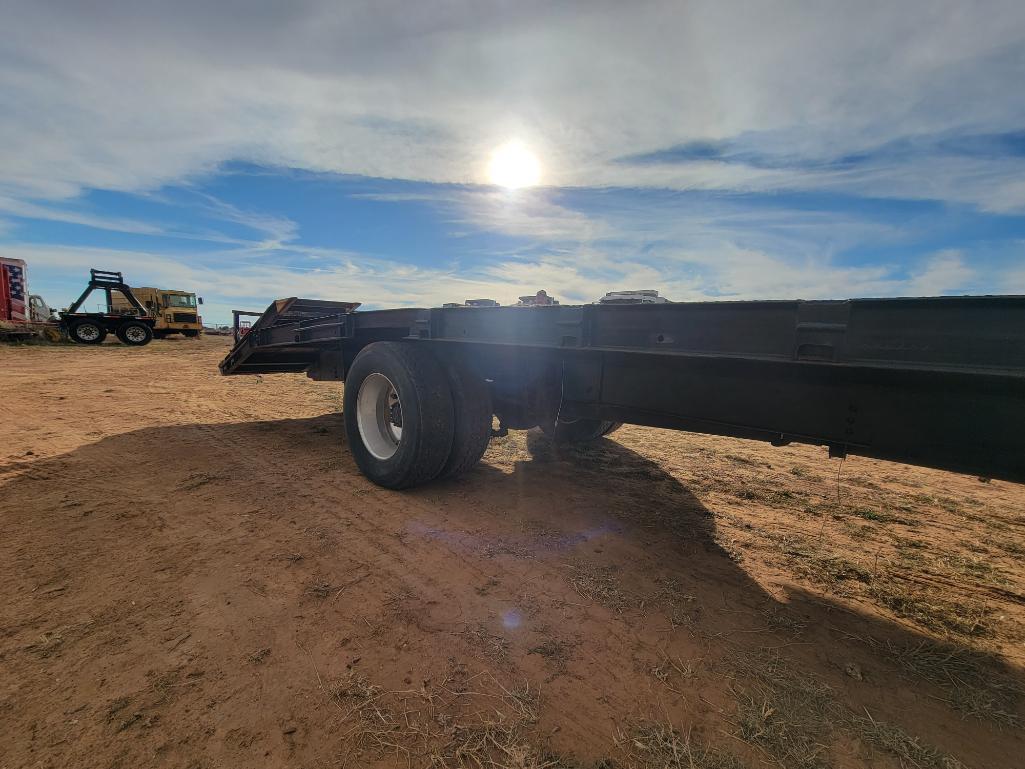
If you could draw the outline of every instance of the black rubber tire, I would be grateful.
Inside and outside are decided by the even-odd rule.
[[[116,334],[119,340],[124,344],[131,346],[143,346],[150,343],[153,338],[153,329],[147,324],[137,321],[128,321],[121,324],[116,330]],[[142,330],[142,336],[137,339],[133,339],[128,336],[129,331],[135,332],[138,330]]]
[[[200,332],[197,330],[184,330],[181,332],[185,338],[197,338]]]
[[[606,436],[616,431],[622,427],[624,423],[620,422],[605,422],[607,426],[602,433],[602,436]]]
[[[602,437],[614,423],[606,421],[593,419],[577,419],[572,421],[559,421],[554,424],[544,422],[540,425],[543,432],[554,442],[567,444],[591,441]]]
[[[107,330],[100,324],[93,321],[86,320],[77,322],[69,328],[68,333],[69,338],[73,341],[80,344],[101,344],[107,336]],[[80,332],[86,327],[92,327],[96,329],[98,333],[97,337],[87,339],[81,337]]]
[[[358,467],[371,482],[390,489],[402,489],[424,484],[436,478],[445,466],[452,447],[455,422],[451,389],[447,375],[434,355],[422,345],[415,342],[378,342],[367,346],[357,355],[347,375],[343,396],[343,406],[345,429],[349,448]],[[391,381],[402,405],[402,435],[394,454],[383,461],[372,455],[363,442],[357,419],[357,397],[363,381],[372,373],[381,373]]]
[[[453,401],[454,415],[454,427],[452,447],[447,461],[438,478],[455,477],[473,468],[480,460],[487,448],[490,440],[493,420],[493,409],[489,388],[484,380],[458,364],[446,364]]]

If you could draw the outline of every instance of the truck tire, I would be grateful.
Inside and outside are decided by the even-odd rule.
[[[150,326],[144,323],[136,321],[129,321],[120,325],[116,330],[116,334],[119,340],[126,345],[135,346],[142,346],[147,344],[153,339],[153,331]]]
[[[357,466],[373,482],[386,488],[401,489],[423,484],[437,477],[448,461],[452,447],[455,421],[451,388],[448,377],[438,361],[425,346],[415,342],[378,342],[367,346],[357,355],[348,373],[343,394],[343,410],[347,441]]]
[[[607,426],[602,433],[602,436],[606,436],[614,432],[622,427],[624,423],[622,422],[605,422]]]
[[[195,338],[199,337],[200,331],[192,329],[194,330],[184,330],[181,332],[185,338]]]
[[[446,365],[453,400],[454,416],[454,427],[452,447],[447,461],[438,477],[443,478],[457,476],[471,469],[478,463],[488,447],[492,431],[493,410],[490,392],[486,382],[462,365]]]
[[[84,320],[76,323],[69,328],[68,333],[70,339],[76,343],[85,344],[99,344],[103,342],[106,337],[107,333],[106,329],[98,322],[88,320]]]
[[[583,418],[571,420],[560,420],[554,424],[545,421],[540,425],[543,432],[554,442],[568,444],[585,442],[597,439],[616,429],[614,422]]]

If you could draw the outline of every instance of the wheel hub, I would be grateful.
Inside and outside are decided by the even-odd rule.
[[[389,421],[391,425],[400,428],[402,427],[402,416],[401,405],[399,402],[396,394],[392,393],[389,397],[390,399],[394,399],[389,406]]]
[[[396,389],[391,381],[384,375],[376,372],[368,375],[361,383],[356,401],[356,419],[359,432],[365,446],[371,455],[380,460],[387,460],[395,454],[402,439],[402,414],[401,403]]]

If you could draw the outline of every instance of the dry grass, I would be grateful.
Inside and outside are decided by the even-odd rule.
[[[263,647],[247,655],[246,658],[251,664],[258,665],[263,664],[267,658],[271,653],[271,649],[267,647]]]
[[[936,562],[953,575],[974,578],[991,585],[1003,585],[1008,584],[1009,580],[991,560],[993,559],[972,555],[953,553],[943,553]],[[966,543],[970,550],[973,543]]]
[[[854,585],[858,583],[865,584],[872,582],[872,575],[868,569],[839,555],[828,552],[806,537],[794,535],[770,535],[770,540],[785,559],[785,564],[793,574],[828,588],[831,593],[837,595],[852,595]]]
[[[955,603],[917,585],[913,591],[905,582],[885,576],[873,580],[869,591],[870,595],[896,615],[945,636],[984,637],[993,634],[989,623],[992,611],[983,604],[965,598]]]
[[[671,691],[682,694],[681,688],[687,686],[685,682],[697,677],[697,663],[693,661],[685,661],[678,657],[674,657],[662,652],[660,663],[652,667],[650,672],[658,681]]]
[[[598,603],[618,613],[637,603],[623,590],[618,577],[611,568],[582,562],[567,565],[570,571],[569,582],[576,593],[586,600]]]
[[[941,688],[945,693],[949,704],[961,714],[1010,727],[1019,727],[1020,720],[1016,711],[1022,692],[1018,685],[993,668],[984,655],[971,650],[926,640],[918,644],[900,646],[870,638],[860,640],[892,662],[908,677],[928,682]]]
[[[483,624],[479,624],[475,627],[467,629],[464,634],[469,643],[481,651],[484,657],[494,662],[502,662],[508,660],[509,650],[509,641],[503,637],[490,633]]]
[[[330,596],[336,591],[336,587],[329,583],[323,580],[315,580],[305,587],[305,594],[313,598],[324,599]]]
[[[342,714],[344,729],[342,744],[348,749],[338,760],[342,766],[363,766],[369,761],[395,756],[411,766],[440,767],[471,767],[475,769],[552,769],[570,767],[566,762],[542,748],[534,727],[538,719],[539,693],[530,687],[506,687],[488,672],[466,677],[458,671],[435,687],[406,690],[387,690],[356,673],[326,689],[333,703]]]
[[[661,608],[667,618],[674,629],[681,626],[693,624],[695,608],[696,597],[685,590],[680,580],[675,577],[664,577],[657,580],[659,587],[650,600],[651,605]]]
[[[684,736],[668,722],[642,724],[634,727],[629,732],[616,735],[616,747],[621,756],[618,764],[605,764],[626,769],[744,769],[744,764],[733,755],[720,750],[693,742],[689,734]]]
[[[1000,539],[993,541],[995,545],[1002,550],[1007,553],[1014,556],[1025,556],[1025,545],[1018,541],[1010,539]]]
[[[866,716],[854,716],[851,721],[853,728],[864,741],[897,757],[902,767],[913,767],[917,769],[964,769],[964,765],[958,760],[930,746],[923,745],[917,738],[913,737],[899,727],[876,720],[866,711]]]
[[[870,715],[854,713],[838,699],[832,688],[812,675],[792,669],[778,654],[757,654],[733,655],[726,662],[728,673],[747,679],[745,684],[735,684],[732,689],[737,700],[737,725],[740,738],[759,748],[781,766],[796,769],[828,769],[831,765],[830,748],[841,734],[850,735],[868,746],[885,751],[897,757],[902,767],[921,769],[961,769],[961,762],[909,734],[898,726],[877,720]],[[908,664],[924,664],[924,657],[917,662]]]
[[[835,728],[842,720],[842,711],[829,687],[810,676],[792,671],[779,656],[758,655],[734,659],[732,664],[737,671],[754,683],[749,687],[734,687],[734,693],[737,699],[740,737],[762,749],[782,765],[796,769],[822,769],[829,766],[827,751]]]
[[[783,632],[795,637],[801,635],[808,625],[807,621],[796,616],[784,607],[772,605],[760,613],[765,618],[767,626],[774,630]]]
[[[525,741],[515,725],[502,723],[500,719],[483,720],[479,725],[457,727],[449,744],[431,756],[429,766],[448,767],[453,760],[456,766],[482,769],[568,769],[569,765],[564,760]]]
[[[895,545],[899,559],[896,564],[878,556],[885,546],[881,543],[875,547],[876,553],[869,564],[858,563],[837,552],[825,548],[803,535],[770,533],[766,536],[771,550],[782,556],[782,563],[793,575],[826,588],[831,595],[871,599],[894,614],[944,637],[979,638],[994,636],[993,610],[981,602],[967,598],[952,600],[940,595],[937,587],[907,575],[906,571],[921,572],[926,559],[921,550],[908,544],[914,541],[899,537]],[[959,573],[948,573],[954,581],[967,575],[978,577],[983,573],[996,574],[995,570],[978,565],[980,560],[948,555],[944,563],[958,565]],[[968,574],[969,567],[975,570]]]
[[[528,654],[538,655],[544,658],[554,672],[548,679],[550,681],[558,675],[564,674],[567,670],[568,663],[572,657],[573,644],[557,639],[549,638],[542,643],[528,650]]]

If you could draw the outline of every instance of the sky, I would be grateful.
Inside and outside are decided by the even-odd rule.
[[[566,303],[590,302],[611,290],[656,289],[672,300],[825,298],[1025,292],[1025,4],[1021,0],[861,2],[398,2],[183,0],[177,2],[0,0],[0,255],[27,260],[29,287],[55,307],[66,306],[82,290],[90,267],[123,271],[129,283],[196,291],[207,323],[229,322],[231,308],[258,310],[284,295],[363,302],[365,307],[428,306],[475,297],[507,302],[542,288]],[[538,185],[509,190],[490,173],[497,149],[516,145],[537,163]]]

